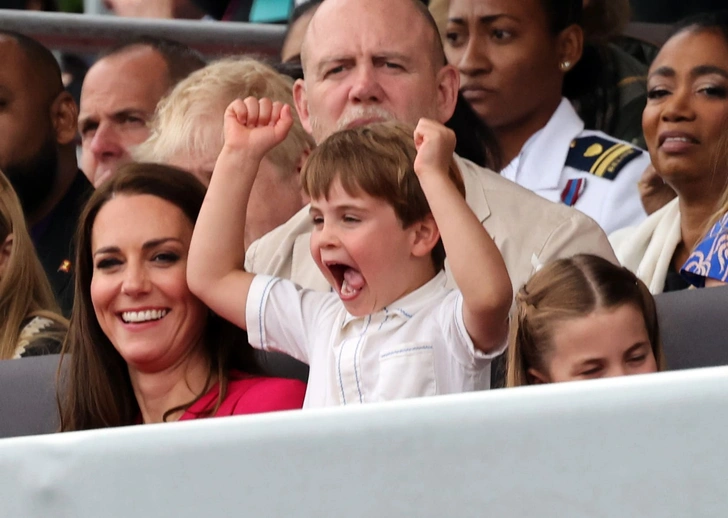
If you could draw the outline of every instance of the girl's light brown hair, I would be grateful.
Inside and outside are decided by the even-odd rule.
[[[9,359],[13,357],[24,322],[35,316],[45,317],[57,323],[58,330],[43,333],[42,337],[56,340],[60,343],[64,338],[67,322],[61,316],[49,282],[39,260],[27,229],[20,202],[8,179],[0,172],[0,246],[12,234],[12,244],[4,273],[0,279],[0,321],[3,325],[0,329],[0,359]]]
[[[305,193],[313,199],[327,198],[332,185],[337,178],[347,193],[353,197],[362,193],[383,200],[392,206],[404,229],[423,219],[432,212],[414,170],[414,161],[417,154],[413,137],[413,129],[399,122],[390,121],[350,129],[334,133],[316,148],[308,158],[302,170],[301,182]],[[465,197],[465,189],[461,174],[453,158],[449,164],[448,174],[460,193]],[[431,252],[436,272],[444,268],[445,252],[441,240]]]
[[[611,309],[630,303],[642,314],[658,370],[665,368],[654,300],[645,284],[627,269],[613,264],[605,259],[592,255],[583,254],[551,262],[531,277],[516,295],[516,304],[507,356],[506,387],[513,387],[531,384],[529,369],[547,372],[546,365],[553,346],[552,335],[555,326],[565,320],[586,316],[599,309]]]
[[[155,164],[130,164],[120,168],[111,179],[94,192],[81,215],[76,238],[76,264],[75,297],[68,336],[63,348],[61,360],[69,363],[66,375],[58,377],[60,382],[58,403],[60,412],[61,431],[82,430],[135,424],[140,416],[140,410],[133,392],[127,364],[101,329],[95,314],[90,292],[93,270],[91,237],[95,219],[104,205],[116,196],[151,195],[165,200],[179,208],[194,225],[205,195],[205,187],[190,173],[172,167]],[[210,366],[206,386],[196,399],[166,411],[164,418],[177,411],[186,409],[207,392],[216,378],[220,388],[215,407],[206,410],[203,416],[214,414],[224,399],[231,370],[236,369],[249,374],[259,373],[259,368],[245,332],[210,311],[206,322],[203,343],[206,358]]]

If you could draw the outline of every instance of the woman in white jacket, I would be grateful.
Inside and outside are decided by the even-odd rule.
[[[728,181],[728,166],[719,160],[721,135],[728,130],[728,10],[695,16],[681,23],[674,34],[665,44],[653,63],[648,78],[648,103],[643,115],[643,128],[652,162],[663,178],[677,193],[678,197],[635,228],[621,230],[610,236],[618,259],[646,283],[653,294],[687,288],[689,284],[680,276],[679,271],[706,230]]]
[[[594,219],[607,233],[640,223],[647,217],[640,199],[637,183],[650,162],[647,152],[598,131],[588,130],[572,105],[562,94],[565,78],[581,58],[583,45],[583,32],[579,24],[583,0],[450,0],[444,46],[448,61],[459,69],[460,77],[460,92],[483,122],[491,128],[501,151],[504,166],[501,175],[551,201],[574,207]]]

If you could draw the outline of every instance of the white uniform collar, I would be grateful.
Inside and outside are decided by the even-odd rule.
[[[438,274],[426,283],[417,289],[385,307],[375,314],[359,317],[353,316],[347,312],[342,323],[342,329],[352,322],[361,319],[366,319],[371,316],[380,315],[391,318],[399,317],[409,319],[424,306],[430,304],[433,298],[446,287],[447,279],[445,271],[441,270]]]
[[[584,124],[567,98],[562,98],[558,107],[548,122],[544,127],[529,138],[519,154],[509,166],[504,169],[505,176],[522,186],[534,191],[558,188],[559,184],[571,143],[584,130]],[[516,168],[515,176],[511,168]]]

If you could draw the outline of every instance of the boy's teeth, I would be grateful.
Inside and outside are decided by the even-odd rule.
[[[341,286],[341,293],[346,296],[350,296],[356,294],[357,292],[361,291],[362,288],[358,288],[352,287],[346,279],[344,279]]]
[[[161,310],[150,310],[134,312],[135,311],[123,312],[122,315],[122,320],[127,323],[140,323],[150,321],[158,320],[164,317],[169,312],[165,309]]]

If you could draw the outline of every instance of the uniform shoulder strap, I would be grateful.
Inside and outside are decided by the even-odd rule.
[[[643,153],[641,149],[634,147],[627,143],[615,140],[598,135],[591,135],[576,138],[572,141],[565,165],[578,170],[585,171],[602,178],[613,180],[628,163]]]

